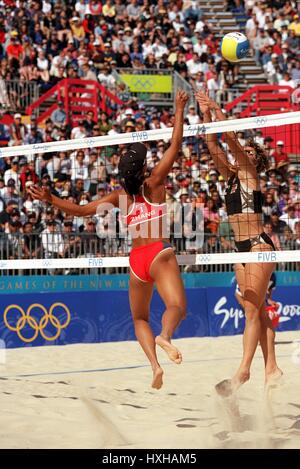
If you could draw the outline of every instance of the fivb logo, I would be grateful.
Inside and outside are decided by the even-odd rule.
[[[139,132],[133,132],[132,135],[132,141],[135,142],[140,141],[144,141],[149,139],[149,136],[147,131],[143,131]]]
[[[6,363],[6,345],[4,340],[0,339],[0,365],[2,365]]]

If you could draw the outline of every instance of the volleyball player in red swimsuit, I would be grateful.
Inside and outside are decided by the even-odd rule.
[[[119,172],[123,189],[118,189],[103,197],[84,206],[80,206],[55,196],[46,188],[32,187],[31,192],[34,198],[47,202],[74,216],[90,216],[96,214],[101,206],[110,204],[111,208],[119,207],[133,239],[133,247],[129,257],[130,267],[129,298],[136,336],[150,362],[153,372],[152,387],[158,389],[163,385],[163,371],[158,361],[156,353],[156,345],[160,346],[168,355],[171,360],[178,364],[182,361],[181,353],[171,342],[171,337],[186,313],[186,300],[183,284],[174,251],[164,232],[163,228],[166,217],[165,188],[165,180],[175,161],[182,144],[184,115],[184,109],[189,97],[184,91],[178,91],[176,98],[175,122],[170,145],[159,162],[154,168],[149,176],[146,175],[146,158],[147,148],[141,143],[135,143],[129,146],[127,153],[121,157],[119,165]],[[155,338],[149,324],[150,305],[154,283],[164,303],[166,308],[162,318],[162,327],[160,335]]]

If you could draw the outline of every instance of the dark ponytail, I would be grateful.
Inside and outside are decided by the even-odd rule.
[[[124,189],[128,195],[132,195],[130,196],[137,195],[139,192],[140,188],[144,182],[145,176],[142,171],[141,171],[133,175],[129,175],[125,177],[121,178],[121,184]]]

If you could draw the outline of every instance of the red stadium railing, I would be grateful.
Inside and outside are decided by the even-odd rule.
[[[237,107],[242,105],[244,108],[241,112],[239,117],[249,117],[253,115],[262,115],[299,110],[299,105],[292,102],[291,96],[295,90],[291,86],[268,85],[258,85],[251,88],[226,105],[225,110],[230,111]]]
[[[103,111],[110,115],[115,107],[124,103],[119,98],[108,90],[102,85],[95,81],[90,80],[72,79],[63,79],[45,93],[33,103],[26,108],[26,114],[30,115],[34,113],[38,114],[37,120],[39,124],[49,117],[58,107],[58,102],[63,100],[65,111],[67,115],[67,123],[73,125],[80,120],[85,118],[87,112],[91,110],[94,114],[94,120],[97,121],[98,119],[99,110]]]
[[[233,111],[236,109],[240,109],[240,117],[264,116],[276,113],[298,111],[299,109],[299,100],[291,98],[296,93],[295,89],[289,86],[269,85],[258,85],[251,88],[241,95],[225,106],[226,111]],[[281,139],[285,142],[286,148],[290,148],[290,153],[299,153],[300,149],[300,122],[299,124],[289,125],[286,126],[285,131]],[[276,137],[276,127],[269,127],[262,130],[263,135],[267,135],[275,139]]]

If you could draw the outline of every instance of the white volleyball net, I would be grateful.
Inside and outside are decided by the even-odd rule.
[[[285,113],[185,126],[182,149],[166,181],[169,237],[176,250],[179,263],[185,271],[215,272],[231,271],[235,263],[276,262],[281,270],[299,270],[300,260],[300,112]],[[132,244],[131,236],[124,230],[119,213],[107,213],[86,218],[73,217],[32,198],[27,190],[32,183],[46,185],[57,195],[80,205],[84,205],[120,187],[118,164],[120,156],[126,149],[126,145],[136,142],[144,142],[148,147],[147,159],[149,171],[157,164],[168,147],[172,133],[172,128],[164,128],[88,138],[0,148],[0,156],[3,163],[0,193],[0,275],[35,274],[51,273],[73,274],[95,272],[119,273],[128,271],[128,257]],[[225,132],[235,132],[235,137],[243,147],[249,137],[263,148],[269,162],[269,168],[261,173],[259,179],[262,196],[262,219],[263,229],[271,238],[276,247],[276,252],[236,252],[232,227],[229,222],[224,200],[227,183],[207,147],[207,135],[217,134],[220,151],[224,152],[230,164],[234,164],[234,157],[224,139]],[[237,223],[248,223],[247,218]]]

